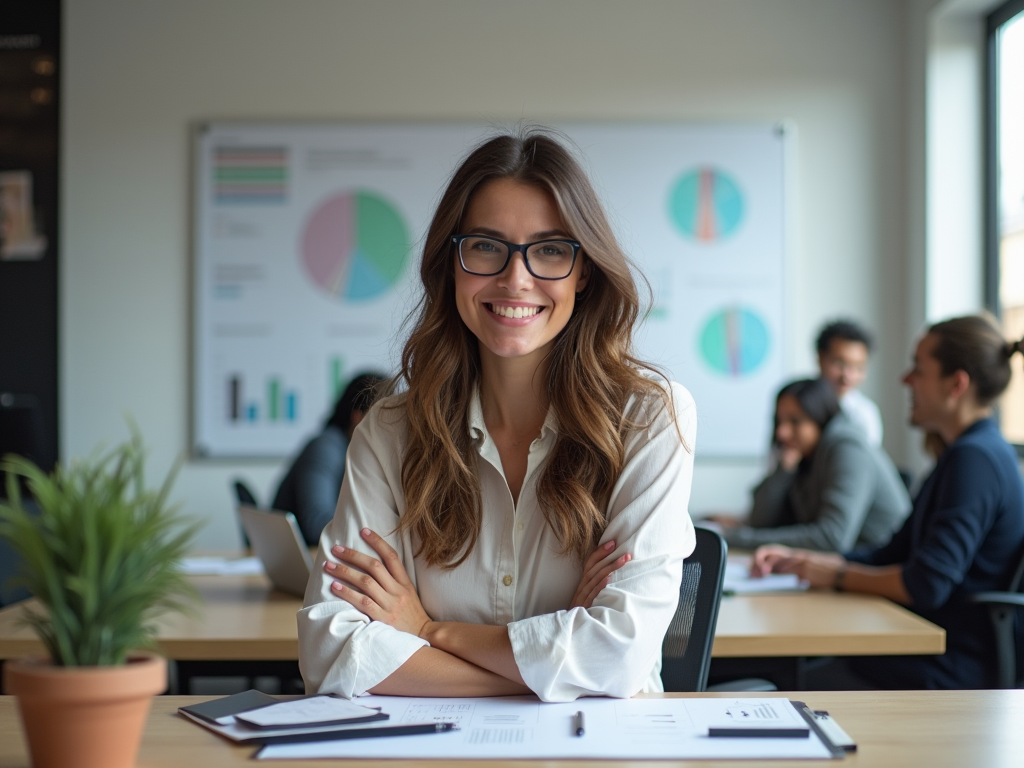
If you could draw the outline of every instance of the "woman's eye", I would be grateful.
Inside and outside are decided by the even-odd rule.
[[[551,258],[555,258],[565,256],[567,252],[565,246],[560,244],[550,243],[541,246],[539,250],[539,255]]]

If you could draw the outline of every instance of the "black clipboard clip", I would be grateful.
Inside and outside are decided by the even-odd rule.
[[[843,757],[848,753],[856,752],[857,746],[854,741],[825,710],[812,710],[803,702],[791,701],[792,704],[834,757]]]

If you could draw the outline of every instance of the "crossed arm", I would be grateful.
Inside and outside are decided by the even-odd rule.
[[[421,648],[389,676],[369,690],[374,694],[417,696],[485,696],[529,693],[517,666],[507,628],[503,626],[433,621],[426,612],[397,552],[377,533],[365,528],[359,533],[379,557],[375,558],[350,548],[335,545],[330,552],[339,562],[327,561],[324,566],[326,573],[335,579],[331,585],[333,593],[373,620],[426,640],[431,646]],[[609,582],[611,574],[631,559],[629,553],[609,560],[616,543],[610,540],[593,552],[584,565],[583,574],[570,606],[589,608],[599,593]]]

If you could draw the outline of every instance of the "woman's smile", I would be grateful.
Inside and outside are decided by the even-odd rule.
[[[507,302],[495,302],[491,303],[485,302],[484,306],[495,316],[496,320],[505,324],[514,326],[525,325],[536,318],[545,308],[541,306],[516,304]]]

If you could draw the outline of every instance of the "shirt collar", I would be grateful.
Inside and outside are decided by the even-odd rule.
[[[470,403],[469,418],[469,434],[473,440],[479,442],[489,437],[483,417],[479,385],[474,390]],[[549,406],[540,434],[541,439],[558,436],[558,422],[553,408]]]

